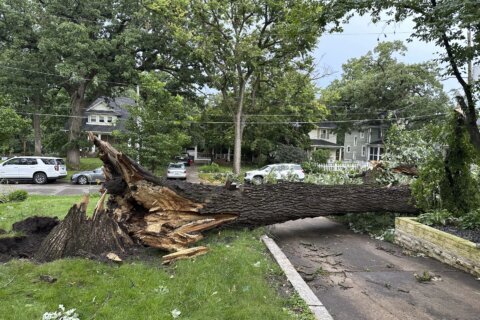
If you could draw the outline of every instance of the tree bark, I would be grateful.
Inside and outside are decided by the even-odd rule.
[[[73,205],[64,220],[54,228],[44,240],[35,255],[35,259],[42,262],[50,261],[66,257],[70,257],[81,256],[85,257],[97,256],[111,252],[125,252],[126,248],[133,244],[132,240],[120,226],[111,216],[107,214],[103,208],[103,203],[104,197],[101,198],[92,218],[88,218],[86,214],[86,208],[88,203],[88,199],[86,196],[81,203]]]
[[[74,206],[61,224],[57,226],[43,243],[42,248],[37,255],[38,260],[47,261],[86,252],[97,255],[109,251],[122,252],[127,244],[137,243],[165,250],[173,253],[163,257],[165,262],[204,254],[208,249],[204,247],[189,247],[193,244],[203,238],[202,231],[221,226],[232,228],[247,227],[255,227],[304,218],[352,213],[379,212],[393,212],[415,214],[419,210],[415,207],[408,187],[384,187],[360,185],[325,186],[302,183],[285,183],[229,188],[167,180],[156,177],[127,156],[119,152],[106,142],[100,140],[90,133],[89,137],[98,148],[100,157],[103,161],[106,180],[104,187],[110,196],[107,205],[107,209],[103,211],[103,197],[99,202],[93,219],[86,218],[83,205]]]
[[[69,128],[69,133],[68,140],[69,146],[67,152],[67,162],[71,167],[75,169],[79,169],[80,163],[80,152],[78,144],[79,139],[81,134],[81,130],[83,122],[83,111],[85,102],[84,99],[86,87],[86,83],[82,82],[74,92],[71,96],[71,116]]]
[[[34,113],[33,118],[34,139],[34,155],[38,156],[42,154],[41,134],[41,127],[40,116],[38,113]]]

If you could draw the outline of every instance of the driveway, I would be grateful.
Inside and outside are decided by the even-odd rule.
[[[314,218],[288,222],[270,227],[272,236],[333,317],[337,320],[363,320],[416,319],[480,320],[480,281],[468,274],[426,257],[413,255],[392,244],[372,239],[365,235],[355,234],[343,226],[325,218]],[[421,274],[425,271],[435,275],[432,281],[421,283],[416,280],[414,274]]]
[[[9,192],[20,189],[26,191],[30,194],[43,195],[82,195],[86,193],[90,194],[93,193],[97,193],[100,189],[100,185],[74,185],[66,181],[57,180],[56,182],[44,184],[42,185],[26,183],[20,183],[0,184],[0,193]]]

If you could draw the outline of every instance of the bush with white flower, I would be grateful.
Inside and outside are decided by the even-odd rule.
[[[44,313],[42,317],[42,320],[80,320],[80,319],[77,313],[75,313],[76,309],[74,309],[66,310],[64,306],[59,304],[58,311]]]

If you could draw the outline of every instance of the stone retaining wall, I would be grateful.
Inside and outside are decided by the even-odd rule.
[[[413,251],[421,252],[429,256],[454,267],[461,269],[476,276],[480,276],[480,246],[472,242],[433,228],[417,222],[415,218],[408,218],[403,217],[395,219],[395,242],[403,247]]]

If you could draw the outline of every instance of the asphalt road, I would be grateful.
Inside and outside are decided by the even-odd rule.
[[[55,182],[41,185],[22,182],[18,183],[0,184],[0,193],[10,192],[16,190],[26,190],[29,194],[44,195],[77,195],[90,194],[97,193],[100,189],[100,185],[75,185],[66,181],[58,180]]]
[[[101,185],[75,185],[64,179],[60,179],[54,182],[41,185],[24,182],[11,182],[8,184],[0,184],[0,193],[8,193],[12,191],[21,189],[26,191],[30,194],[43,195],[76,195],[91,194],[99,192]],[[199,183],[197,167],[193,166],[187,167],[187,182],[194,183]]]
[[[410,255],[400,247],[393,244],[373,239],[365,235],[356,234],[341,225],[326,218],[315,218],[287,222],[271,226],[271,235],[335,320],[437,320],[476,320],[480,319],[480,281],[471,275],[427,257]],[[421,274],[425,271],[435,275],[432,281],[421,283],[415,279],[414,274]]]

